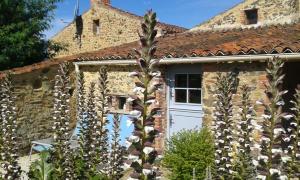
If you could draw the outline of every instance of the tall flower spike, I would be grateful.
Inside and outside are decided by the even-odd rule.
[[[84,80],[84,76],[83,72],[80,71],[77,75],[76,79],[77,81],[77,92],[76,90],[77,96],[76,102],[77,110],[76,114],[77,116],[77,123],[81,124],[80,125],[79,134],[80,134],[79,138],[79,142],[80,150],[76,156],[76,159],[77,163],[84,164],[85,157],[84,155],[86,151],[85,150],[85,138],[86,126],[88,123],[85,110],[85,92],[84,87],[85,83]],[[76,172],[77,178],[82,179],[86,178],[85,174],[87,171],[85,167],[77,165]]]
[[[2,156],[3,140],[3,121],[2,114],[3,108],[2,104],[4,103],[2,103],[4,99],[4,92],[2,91],[2,87],[3,81],[4,80],[0,79],[0,165],[2,161]],[[2,177],[2,175],[0,172],[0,177]]]
[[[109,94],[108,85],[108,80],[107,67],[104,66],[100,68],[99,72],[99,76],[98,85],[99,90],[98,103],[99,101],[98,108],[98,113],[100,121],[100,141],[100,145],[98,149],[98,155],[99,163],[103,174],[108,174],[108,170],[109,150],[108,152],[109,144],[109,132],[107,128],[108,123],[109,123],[107,119],[108,107],[108,92]]]
[[[155,179],[157,173],[153,165],[157,155],[154,145],[155,136],[158,132],[154,127],[154,116],[159,112],[159,108],[155,107],[155,93],[159,87],[159,83],[157,78],[161,75],[157,69],[156,69],[159,62],[157,59],[153,59],[156,49],[156,43],[155,38],[157,34],[155,27],[157,23],[156,18],[156,12],[148,11],[144,18],[142,25],[142,33],[140,35],[141,50],[135,50],[139,57],[137,63],[139,67],[139,72],[134,72],[129,75],[136,79],[134,91],[135,95],[131,97],[127,100],[132,104],[133,111],[130,113],[130,117],[134,125],[134,131],[131,137],[129,137],[130,145],[128,149],[130,154],[128,163],[135,170],[131,175],[131,180],[138,179],[144,180],[149,179]]]
[[[268,80],[268,84],[265,85],[266,87],[265,93],[268,100],[267,104],[263,102],[262,105],[264,108],[264,114],[262,115],[263,123],[263,131],[261,139],[260,154],[258,158],[259,162],[258,168],[258,178],[261,179],[271,180],[272,179],[279,179],[280,177],[284,178],[284,173],[282,172],[281,159],[282,149],[281,147],[282,137],[284,130],[282,127],[282,117],[283,115],[281,110],[284,103],[283,102],[282,96],[285,92],[280,90],[281,88],[284,76],[282,73],[282,69],[285,64],[279,58],[275,57],[268,61],[268,66],[266,70]]]
[[[70,126],[69,128],[70,122],[70,88],[71,90],[70,84],[70,80],[69,73],[68,64],[60,64],[59,66],[58,75],[55,76],[54,98],[54,102],[53,117],[54,123],[53,127],[54,133],[54,139],[53,148],[51,152],[51,156],[55,168],[55,172],[56,178],[61,179],[75,179],[73,153],[70,147]]]
[[[218,75],[216,85],[215,95],[214,95],[216,99],[215,103],[214,120],[214,126],[213,130],[215,135],[215,158],[216,158],[215,162],[215,166],[217,174],[215,178],[220,179],[229,179],[233,177],[233,143],[232,145],[233,139],[233,131],[234,127],[233,118],[233,112],[232,98],[235,91],[237,87],[237,74],[233,72],[222,75],[220,72]]]
[[[123,157],[124,151],[120,143],[120,130],[121,132],[120,125],[121,117],[119,114],[115,113],[113,116],[113,130],[112,139],[110,156],[109,161],[110,166],[109,167],[109,175],[111,179],[120,179],[122,175],[123,167],[122,169],[123,163]]]
[[[99,135],[101,130],[99,124],[96,111],[95,98],[95,84],[93,81],[90,85],[88,94],[86,107],[85,112],[86,110],[86,116],[83,121],[80,142],[80,146],[82,154],[83,167],[84,177],[87,178],[91,176],[95,176],[97,172],[97,167],[96,167],[99,162],[97,157],[98,149],[100,144]]]
[[[84,81],[84,77],[83,72],[79,72],[77,75],[77,103],[76,101],[77,109],[77,122],[81,123],[80,124],[80,127],[82,127],[86,124],[84,123],[85,119],[85,98]]]
[[[14,90],[11,79],[12,78],[10,74],[7,74],[1,85],[1,103],[0,101],[1,109],[1,127],[2,135],[1,139],[2,143],[1,154],[2,160],[1,165],[4,171],[2,175],[2,179],[19,179],[21,174],[21,169],[17,162],[18,156],[18,150],[19,144],[18,146],[17,123],[17,115],[15,103],[15,98],[14,93],[13,95]]]
[[[297,88],[295,91],[294,98],[295,99],[290,102],[294,105],[293,106],[290,110],[294,113],[290,115],[286,115],[285,118],[290,120],[290,126],[289,128],[291,132],[287,135],[289,136],[284,139],[285,142],[288,142],[288,151],[285,164],[285,168],[289,179],[300,177],[300,86],[299,84]]]
[[[252,104],[250,99],[251,89],[248,85],[244,85],[240,88],[241,90],[241,103],[239,111],[239,118],[237,127],[239,147],[238,150],[238,159],[237,163],[235,167],[235,171],[238,174],[234,175],[240,179],[254,180],[256,177],[256,171],[255,167],[253,163],[253,159],[251,155],[251,148],[252,150],[254,144],[253,139],[253,132],[255,124],[255,119],[254,121],[255,115],[254,108]]]

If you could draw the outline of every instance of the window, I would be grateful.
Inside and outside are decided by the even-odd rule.
[[[175,102],[180,103],[188,103],[201,104],[201,85],[202,87],[201,80],[201,74],[176,74],[175,77]]]
[[[99,35],[100,33],[100,21],[98,20],[93,20],[93,31],[94,35]]]
[[[125,103],[126,105],[126,97],[120,97],[122,96],[118,97],[118,108],[119,110],[123,110],[124,108]]]
[[[245,10],[246,22],[246,23],[250,25],[253,24],[257,24],[258,22],[258,9],[251,9],[249,10]]]

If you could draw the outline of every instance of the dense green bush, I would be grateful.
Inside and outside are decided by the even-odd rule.
[[[163,165],[171,170],[169,179],[193,179],[193,168],[195,168],[195,173],[196,179],[204,179],[206,170],[207,167],[213,164],[214,158],[214,150],[213,139],[210,132],[207,128],[203,128],[201,131],[195,130],[184,130],[171,137],[167,143],[167,149],[166,149],[163,161]]]

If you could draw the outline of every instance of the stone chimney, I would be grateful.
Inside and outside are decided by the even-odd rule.
[[[105,5],[110,6],[110,0],[90,0],[91,7],[99,5]]]

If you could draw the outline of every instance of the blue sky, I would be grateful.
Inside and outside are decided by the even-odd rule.
[[[189,28],[193,27],[210,18],[226,10],[240,2],[244,0],[111,0],[113,6],[133,13],[139,15],[143,15],[148,9],[152,9],[157,13],[159,21],[180,26],[184,27]],[[64,0],[63,2],[58,4],[58,8],[55,13],[55,18],[53,21],[51,29],[45,32],[47,38],[51,37],[65,26],[72,21],[73,17],[76,0]],[[90,0],[80,0],[80,11],[83,12],[90,8]]]

